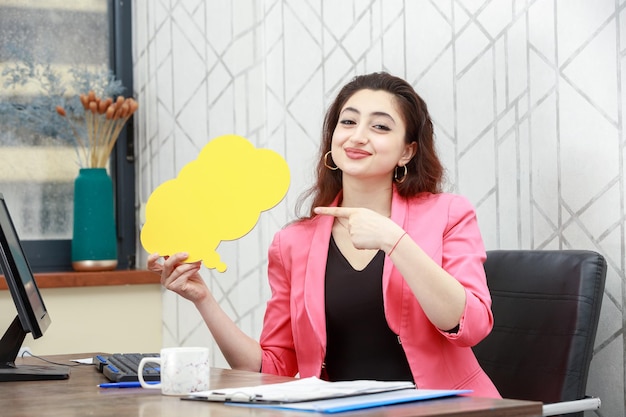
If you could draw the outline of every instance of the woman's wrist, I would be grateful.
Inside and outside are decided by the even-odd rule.
[[[387,256],[391,256],[401,242],[405,237],[407,234],[407,232],[406,231],[402,231],[402,233],[395,241],[389,250],[386,252]]]

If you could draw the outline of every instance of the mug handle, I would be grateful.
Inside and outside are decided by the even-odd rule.
[[[145,363],[149,363],[148,362],[161,364],[161,357],[145,357],[140,360],[137,371],[138,375],[138,379],[140,384],[143,388],[150,389],[161,389],[161,382],[155,383],[151,382],[151,383],[146,382],[143,377],[143,370]]]

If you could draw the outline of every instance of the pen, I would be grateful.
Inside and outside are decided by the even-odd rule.
[[[98,385],[99,388],[134,388],[141,387],[141,385],[139,381],[130,381],[128,382],[104,383]],[[158,381],[146,381],[147,384],[157,384],[160,382]]]

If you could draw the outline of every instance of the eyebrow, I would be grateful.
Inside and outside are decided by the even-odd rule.
[[[394,118],[389,114],[385,112],[380,111],[376,111],[371,113],[372,116],[380,116],[388,118],[393,122],[396,123]],[[347,107],[342,110],[340,114],[342,114],[347,111],[356,113],[360,115],[360,111],[355,108],[351,107]]]

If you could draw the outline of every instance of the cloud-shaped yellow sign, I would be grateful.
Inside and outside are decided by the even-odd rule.
[[[289,168],[286,162],[279,154],[267,149],[257,149],[243,137],[235,135],[224,135],[211,140],[202,150],[197,159],[184,166],[176,179],[170,180],[157,187],[148,199],[146,206],[146,221],[141,231],[141,242],[147,253],[158,253],[165,256],[180,252],[190,253],[187,262],[202,260],[206,268],[214,268],[221,272],[225,271],[226,267],[216,250],[221,241],[238,239],[248,233],[256,224],[262,211],[268,210],[280,202],[287,192],[290,180]]]

